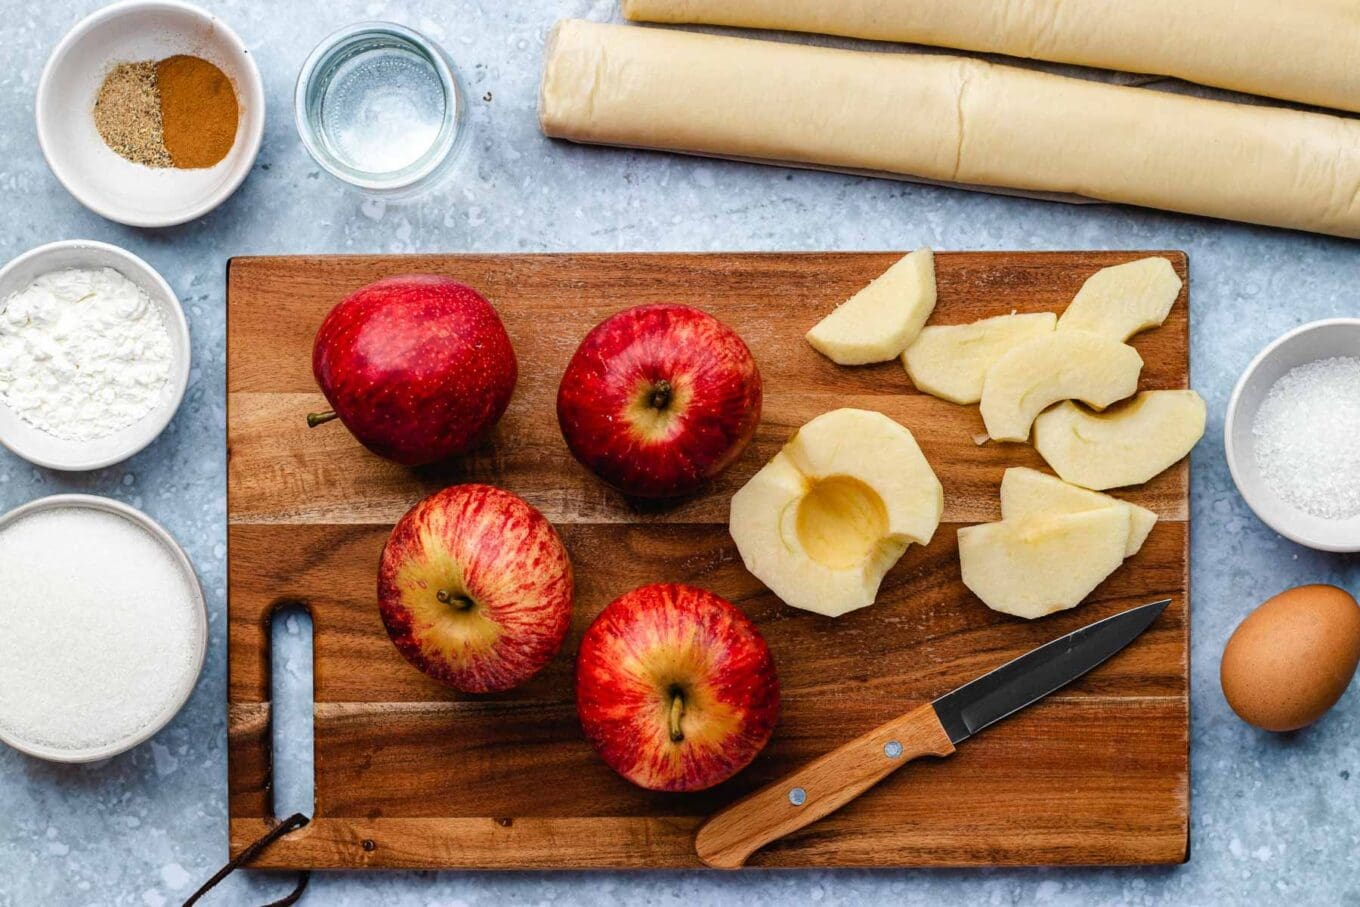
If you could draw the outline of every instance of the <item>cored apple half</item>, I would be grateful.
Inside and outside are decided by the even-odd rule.
[[[729,529],[748,570],[790,606],[833,617],[874,603],[882,578],[912,543],[928,544],[938,526],[943,510],[943,488],[908,430],[879,412],[842,408],[819,416],[802,427],[781,451],[733,497]]]

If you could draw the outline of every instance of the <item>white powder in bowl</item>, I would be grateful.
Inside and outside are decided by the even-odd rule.
[[[1276,382],[1261,405],[1253,424],[1256,462],[1263,480],[1286,502],[1314,516],[1326,519],[1344,519],[1360,515],[1360,358],[1340,357],[1316,361],[1294,368]]]
[[[142,288],[112,268],[58,270],[39,277],[28,286],[0,302],[0,397],[17,415],[46,433],[65,440],[82,441],[107,437],[150,414],[163,401],[172,365],[172,341],[160,308]]]
[[[71,751],[92,750],[130,739],[165,717],[196,678],[201,629],[198,600],[176,557],[156,538],[123,516],[92,508],[72,507],[30,513],[0,530],[0,732],[18,742]]]

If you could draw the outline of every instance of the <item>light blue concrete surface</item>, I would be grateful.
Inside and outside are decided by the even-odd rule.
[[[1238,620],[1266,596],[1300,582],[1330,582],[1360,588],[1360,560],[1299,549],[1260,525],[1234,491],[1221,454],[1223,409],[1236,376],[1260,347],[1289,328],[1312,319],[1360,314],[1360,246],[1339,240],[1110,207],[1072,207],[882,181],[554,144],[538,135],[534,113],[540,52],[548,28],[558,16],[611,17],[611,0],[420,0],[416,2],[214,0],[210,3],[249,43],[263,72],[270,110],[264,149],[247,184],[218,211],[191,225],[157,232],[121,228],[82,209],[51,176],[36,145],[31,108],[42,63],[62,32],[98,4],[90,0],[0,4],[0,193],[0,259],[57,238],[89,237],[124,245],[157,266],[182,297],[193,331],[194,368],[184,408],[161,439],[132,461],[88,476],[59,476],[0,453],[0,509],[62,490],[110,495],[147,510],[179,538],[196,564],[208,597],[213,637],[205,674],[186,710],[150,744],[101,765],[61,769],[0,750],[0,906],[177,903],[226,857],[225,734],[224,264],[229,255],[256,253],[625,250],[854,250],[929,246],[956,249],[1179,248],[1191,259],[1194,384],[1210,403],[1210,430],[1194,456],[1192,861],[1184,867],[1148,870],[686,874],[383,874],[318,876],[306,903],[322,905],[716,903],[739,902],[1058,904],[1360,904],[1360,691],[1353,690],[1319,726],[1290,737],[1265,736],[1243,725],[1229,712],[1216,682],[1220,650]],[[289,111],[293,81],[306,52],[331,29],[363,18],[388,18],[414,26],[441,41],[461,67],[471,91],[474,137],[466,169],[437,195],[403,207],[366,203],[321,174],[299,146]],[[289,880],[257,875],[231,881],[211,904],[247,904],[279,896]]]

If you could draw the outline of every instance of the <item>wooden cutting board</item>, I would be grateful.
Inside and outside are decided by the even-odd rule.
[[[998,486],[1006,466],[1044,466],[1028,445],[974,443],[983,428],[977,411],[916,393],[899,364],[841,369],[817,354],[801,338],[818,318],[884,270],[896,254],[474,255],[233,259],[228,278],[229,743],[230,845],[233,856],[271,826],[268,624],[276,605],[301,601],[314,620],[316,820],[275,844],[253,865],[283,868],[473,868],[697,867],[691,837],[703,817],[761,784],[1049,639],[1122,609],[1169,596],[1175,603],[1131,648],[1074,685],[961,746],[951,759],[915,763],[834,816],[757,853],[753,867],[808,867],[1173,863],[1188,856],[1188,465],[1184,462],[1125,496],[1162,517],[1144,548],[1076,611],[1029,623],[992,613],[961,585],[955,540],[959,526],[999,519]],[[660,580],[700,584],[735,602],[759,624],[776,657],[783,689],[783,716],[771,745],[745,772],[708,792],[686,795],[645,793],[612,774],[583,739],[572,705],[573,655],[584,628],[609,601],[636,586]],[[418,498],[466,480],[493,483],[526,497],[559,528],[577,569],[577,609],[565,650],[535,680],[510,694],[471,698],[443,688],[407,665],[387,639],[375,605],[375,565],[390,527]],[[574,348],[592,326],[624,306],[674,300],[702,307],[732,325],[750,345],[765,378],[765,413],[756,442],[710,492],[680,505],[638,512],[576,465],[558,433],[554,405],[558,381]],[[726,530],[729,497],[810,418],[841,405],[881,410],[910,428],[945,486],[945,520],[929,547],[912,547],[886,579],[877,605],[834,620],[786,608],[745,571]],[[339,424],[308,431],[303,416],[325,406],[310,372],[312,336],[328,310],[350,292],[380,277],[415,272],[448,274],[481,290],[498,307],[518,352],[520,379],[512,406],[492,436],[471,454],[446,465],[409,471],[367,454]],[[958,323],[1014,311],[1062,310],[1089,274],[1145,252],[1000,253],[939,253],[937,323]],[[1183,388],[1188,382],[1188,301],[1184,291],[1165,326],[1134,340],[1146,361],[1144,389]],[[1167,251],[1178,273],[1186,276],[1186,255]]]

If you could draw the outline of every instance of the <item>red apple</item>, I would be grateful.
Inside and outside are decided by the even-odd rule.
[[[761,379],[753,357],[741,337],[717,319],[687,305],[661,304],[635,307],[610,316],[587,335],[570,362],[559,387],[557,410],[562,433],[573,455],[597,476],[629,496],[666,499],[692,493],[735,461],[753,437],[760,419],[762,398]]]
[[[314,341],[313,364],[315,379],[334,411],[309,415],[309,425],[315,426],[337,416],[361,443],[380,456],[408,466],[429,464],[463,451],[505,412],[517,379],[517,362],[505,328],[492,306],[477,292],[448,278],[427,275],[388,277],[359,290],[338,304],[322,323]]]
[[[576,683],[577,709],[586,735],[609,767],[642,788],[665,791],[697,791],[719,784],[747,766],[769,741],[779,715],[779,685],[771,652],[754,624],[736,607],[710,592],[684,585],[658,584],[638,588],[608,605],[586,631],[578,653]]]
[[[480,693],[506,690],[521,684],[538,672],[559,650],[569,628],[573,597],[573,575],[568,555],[554,528],[540,512],[516,495],[486,485],[469,484],[450,487],[421,500],[396,524],[380,557],[378,596],[381,617],[394,644],[409,662],[437,680],[464,692]]]

